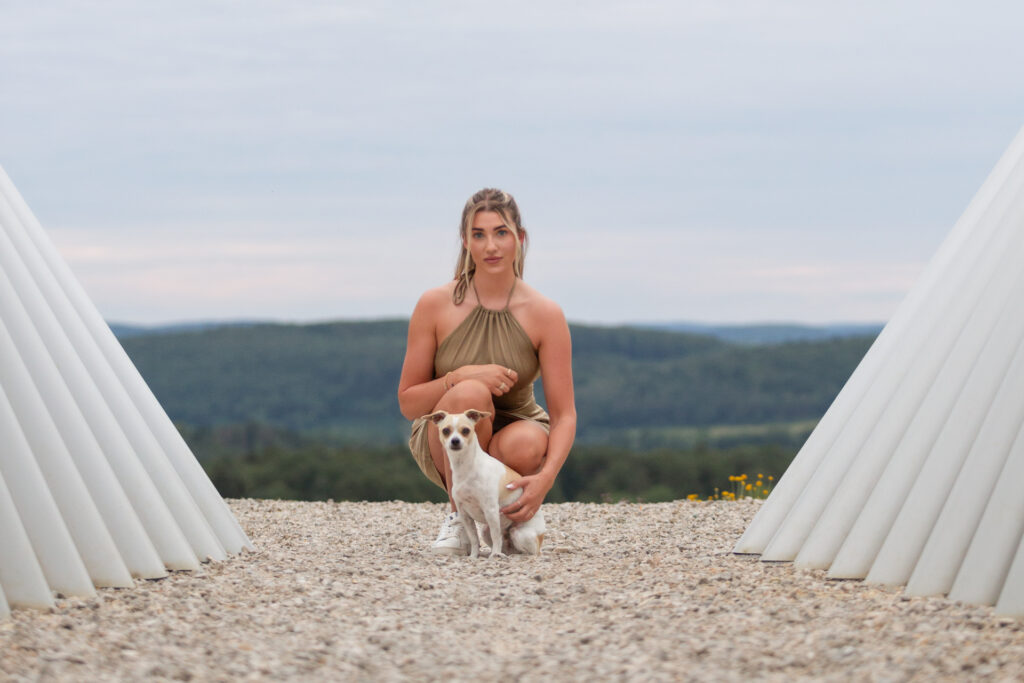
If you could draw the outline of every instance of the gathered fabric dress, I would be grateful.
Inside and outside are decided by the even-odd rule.
[[[464,366],[494,364],[514,369],[519,379],[505,395],[492,397],[495,410],[493,428],[494,434],[512,422],[520,420],[531,420],[549,432],[549,415],[535,400],[533,386],[540,373],[539,358],[530,338],[512,314],[508,306],[515,288],[513,284],[504,308],[500,310],[487,309],[478,303],[471,313],[438,346],[434,360],[434,379],[441,377]],[[444,488],[442,476],[436,469],[430,455],[428,436],[428,418],[424,416],[413,421],[409,447],[419,467],[428,478],[440,487]]]

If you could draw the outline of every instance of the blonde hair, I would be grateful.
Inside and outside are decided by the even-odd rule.
[[[527,244],[527,233],[523,226],[519,209],[512,195],[499,189],[491,188],[484,188],[473,195],[465,204],[460,225],[461,249],[456,265],[454,278],[456,283],[453,293],[453,302],[457,305],[462,303],[476,269],[466,245],[470,237],[470,230],[476,214],[481,211],[491,211],[500,215],[505,225],[516,232],[516,254],[513,264],[514,275],[518,278],[522,278]]]

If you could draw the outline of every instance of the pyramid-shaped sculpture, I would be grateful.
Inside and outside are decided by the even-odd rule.
[[[70,596],[91,596],[97,587],[129,587],[134,579],[166,576],[167,570],[197,569],[201,560],[220,560],[252,545],[235,518],[7,176],[0,167],[0,617],[13,606],[52,606],[55,592]]]
[[[909,595],[942,595],[969,603],[995,605],[998,613],[1024,617],[1024,494],[1024,254],[1024,134],[1022,130],[993,170],[920,279],[874,343],[736,545],[734,552],[760,554],[763,561],[793,561],[800,567],[826,569],[831,578],[859,578],[885,585],[905,585]]]

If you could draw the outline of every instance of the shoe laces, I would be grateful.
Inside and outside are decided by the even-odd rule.
[[[457,512],[450,512],[444,520],[441,530],[440,537],[445,538],[457,535],[458,529],[461,525],[461,521]]]

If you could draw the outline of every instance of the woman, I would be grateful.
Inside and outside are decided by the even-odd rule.
[[[522,476],[510,486],[524,490],[520,497],[501,511],[516,523],[528,520],[537,512],[570,451],[575,435],[576,419],[571,364],[571,342],[567,322],[559,306],[522,281],[527,236],[513,197],[498,189],[482,189],[465,204],[460,229],[462,244],[453,282],[423,293],[411,316],[406,353],[397,396],[402,414],[413,422],[410,448],[424,475],[451,494],[451,469],[434,424],[424,417],[440,409],[454,414],[472,409],[493,413],[492,417],[478,422],[476,429],[480,447]],[[444,554],[466,554],[469,548],[461,541],[459,514],[453,504],[431,549]],[[549,415],[534,400],[533,383],[542,376]]]

